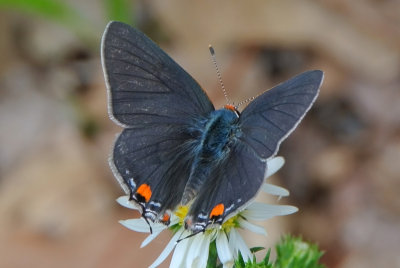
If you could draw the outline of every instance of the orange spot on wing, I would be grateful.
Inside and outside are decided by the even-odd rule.
[[[168,213],[164,213],[163,217],[161,221],[165,223],[166,221],[167,223],[170,219],[170,215]]]
[[[222,215],[224,211],[224,206],[221,202],[220,204],[217,204],[212,210],[209,217],[210,217],[210,219],[214,217],[217,217]]]
[[[147,203],[150,199],[152,194],[150,186],[146,184],[141,184],[143,185],[140,185],[136,192],[137,192],[137,194],[141,195],[145,200]]]
[[[236,110],[235,106],[230,104],[226,104],[224,107],[224,108],[232,111],[235,112]]]

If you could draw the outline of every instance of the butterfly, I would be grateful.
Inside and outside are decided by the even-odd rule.
[[[120,22],[109,22],[103,35],[101,49],[101,58],[108,94],[108,105],[110,118],[124,129],[116,138],[110,159],[110,166],[121,187],[138,207],[146,222],[160,222],[168,225],[172,213],[180,206],[190,206],[184,222],[186,229],[194,233],[205,231],[209,225],[220,224],[243,209],[256,195],[262,185],[267,168],[267,160],[275,156],[281,143],[297,126],[316,99],[323,79],[323,72],[318,70],[307,71],[266,91],[249,103],[245,109],[240,113],[235,106],[228,104],[217,111],[205,92],[193,78],[157,45],[140,31]]]

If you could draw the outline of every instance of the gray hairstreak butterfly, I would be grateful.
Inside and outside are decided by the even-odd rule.
[[[257,97],[240,113],[234,105],[228,104],[216,111],[206,94],[195,80],[151,40],[138,30],[119,22],[109,22],[102,39],[101,57],[108,92],[110,117],[117,124],[124,128],[116,139],[110,159],[110,167],[124,190],[139,207],[146,222],[159,222],[169,224],[170,215],[179,205],[189,205],[189,210],[185,220],[185,228],[195,233],[203,231],[211,224],[222,224],[224,220],[237,213],[257,194],[263,182],[267,168],[266,161],[276,155],[281,143],[297,126],[316,99],[323,79],[323,72],[318,70],[308,71],[280,84]]]

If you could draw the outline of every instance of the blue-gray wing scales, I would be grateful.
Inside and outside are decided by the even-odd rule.
[[[204,115],[215,109],[205,93],[194,79],[152,41],[139,31],[125,24],[118,22],[110,22],[107,27],[102,39],[102,64],[106,79],[109,95],[109,103],[110,115],[116,122],[128,127],[141,127],[145,125],[172,124],[183,124],[194,115]]]
[[[211,173],[205,184],[206,187],[203,187],[192,205],[188,214],[192,218],[193,226],[197,224],[199,229],[204,228],[215,220],[218,223],[222,223],[225,218],[230,215],[236,213],[239,208],[244,206],[249,201],[254,198],[260,187],[264,179],[266,168],[266,162],[262,159],[249,147],[242,143],[238,142],[231,149],[231,151],[227,158],[220,163]],[[224,204],[224,209],[223,214],[213,219],[210,214],[215,206],[219,204]]]
[[[244,110],[241,115],[240,122],[240,127],[243,133],[241,141],[251,148],[262,158],[267,159],[273,156],[277,153],[280,143],[292,132],[311,107],[319,93],[319,89],[323,79],[323,72],[318,70],[305,72],[265,92],[249,104]]]
[[[183,129],[179,134],[179,128],[172,127],[169,129],[161,126],[159,127],[154,127],[150,130],[147,128],[130,128],[124,129],[117,139],[114,146],[110,163],[114,171],[122,186],[128,194],[134,194],[140,185],[145,184],[149,186],[152,192],[151,197],[144,206],[146,209],[155,213],[154,217],[156,218],[167,209],[172,209],[179,203],[186,183],[189,176],[191,165],[193,161],[193,153],[194,143],[191,136]]]

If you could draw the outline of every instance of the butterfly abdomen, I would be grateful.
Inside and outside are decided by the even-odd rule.
[[[236,137],[236,133],[239,131],[237,123],[238,119],[237,115],[232,111],[226,109],[222,109],[210,113],[209,117],[204,126],[200,140],[196,150],[196,156],[192,166],[190,176],[185,188],[182,200],[182,204],[186,204],[194,198],[209,176],[210,172],[216,167],[221,160],[225,159],[230,150],[230,146],[233,146]]]

